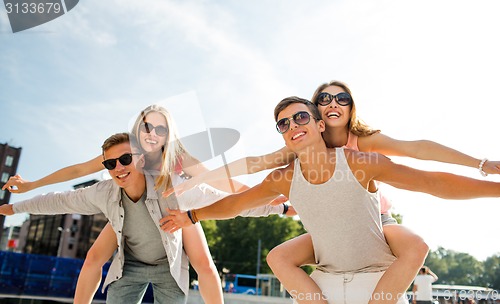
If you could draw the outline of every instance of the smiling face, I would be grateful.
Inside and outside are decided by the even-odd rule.
[[[145,180],[141,170],[144,163],[144,159],[142,155],[133,155],[131,164],[124,165],[118,160],[116,160],[116,167],[113,169],[108,171],[114,182],[120,187],[124,189],[127,194],[132,197],[136,193],[143,193],[145,186]],[[117,159],[126,154],[133,153],[129,142],[125,142],[113,146],[104,151],[103,156],[105,160],[113,159]]]
[[[324,131],[324,121],[316,121],[311,113],[309,108],[304,104],[300,103],[292,103],[280,112],[277,117],[278,121],[284,118],[288,118],[290,124],[288,130],[282,134],[286,144],[290,149],[296,153],[312,145],[317,141],[323,142],[320,132]],[[306,112],[310,114],[310,120],[307,124],[301,125],[297,124],[292,118],[297,112]]]
[[[334,99],[331,103],[326,106],[323,106],[318,104],[318,108],[321,114],[322,119],[324,120],[327,128],[347,128],[350,120],[351,109],[351,105],[343,106],[339,105]],[[329,86],[320,91],[328,93],[332,95],[336,95],[340,93],[345,92],[341,87],[337,86]]]
[[[141,146],[146,153],[156,152],[160,151],[165,144],[167,139],[167,135],[157,131],[157,127],[162,127],[168,130],[166,121],[165,117],[161,113],[155,112],[151,112],[146,115],[144,120],[139,127],[139,141]],[[143,127],[146,123],[148,127]]]

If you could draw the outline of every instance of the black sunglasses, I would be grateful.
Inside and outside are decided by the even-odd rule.
[[[300,111],[289,117],[283,118],[279,120],[276,124],[277,131],[281,134],[287,132],[290,127],[290,118],[298,125],[305,125],[309,123],[310,121],[311,114],[305,111]]]
[[[131,164],[133,155],[141,155],[138,153],[127,153],[122,155],[118,158],[104,160],[102,163],[106,169],[111,170],[115,169],[118,161],[124,166],[127,166]]]
[[[165,136],[168,134],[168,128],[165,127],[160,125],[156,126],[154,126],[150,123],[146,122],[142,123],[141,122],[139,129],[143,132],[150,133],[154,130],[157,135],[160,136],[164,137]]]
[[[352,104],[352,99],[350,95],[348,93],[342,92],[335,95],[330,94],[326,92],[321,92],[316,99],[316,105],[326,106],[328,105],[335,99],[336,103],[340,105],[341,106],[347,106],[351,104]]]

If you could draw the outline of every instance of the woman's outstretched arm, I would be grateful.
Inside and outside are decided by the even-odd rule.
[[[29,181],[22,178],[19,174],[12,176],[2,188],[2,190],[7,190],[13,193],[22,193],[44,186],[67,181],[97,172],[104,169],[102,163],[103,159],[101,155],[100,155],[86,162],[73,165],[63,168],[35,181]]]
[[[358,138],[358,144],[360,151],[367,152],[377,152],[387,156],[401,156],[410,157],[422,160],[429,160],[466,166],[474,168],[478,168],[483,161],[482,170],[488,174],[500,174],[500,161],[484,161],[473,157],[461,152],[435,142],[428,140],[405,141],[394,139],[381,133],[377,133],[369,136]]]
[[[187,156],[183,163],[184,171],[189,175],[193,177],[189,180],[165,191],[163,195],[167,196],[175,192],[178,196],[187,191],[203,183],[206,183],[218,189],[232,193],[247,189],[248,187],[230,179],[237,176],[256,173],[264,170],[277,168],[288,164],[294,160],[296,155],[285,146],[279,150],[262,156],[250,157],[241,158],[226,165],[210,171],[194,158]]]

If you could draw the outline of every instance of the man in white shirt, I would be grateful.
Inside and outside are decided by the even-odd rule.
[[[438,279],[437,275],[432,272],[427,266],[423,266],[420,270],[414,281],[413,287],[412,292],[413,290],[413,303],[420,304],[432,304],[433,300],[432,295],[432,284]]]

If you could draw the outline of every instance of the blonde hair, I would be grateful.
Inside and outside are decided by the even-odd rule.
[[[156,112],[162,114],[166,121],[166,126],[168,130],[168,133],[166,137],[166,141],[162,148],[162,162],[159,176],[156,178],[155,189],[162,187],[166,188],[172,186],[171,181],[170,174],[174,173],[176,167],[181,161],[183,155],[187,153],[185,148],[180,141],[175,124],[169,112],[164,107],[157,105],[150,105],[143,110],[137,118],[133,126],[131,133],[139,140],[140,136],[139,132],[140,124],[146,122],[146,117],[149,113]],[[142,146],[139,143],[139,147],[143,150]]]
[[[324,83],[319,86],[314,93],[312,97],[312,101],[317,107],[317,103],[316,101],[319,94],[326,88],[330,86],[336,86],[341,88],[347,93],[351,96],[352,101],[350,114],[350,118],[348,124],[348,131],[356,135],[363,137],[372,135],[381,131],[372,128],[361,119],[357,117],[356,110],[355,102],[350,89],[346,84],[340,81],[333,80],[328,83]]]

